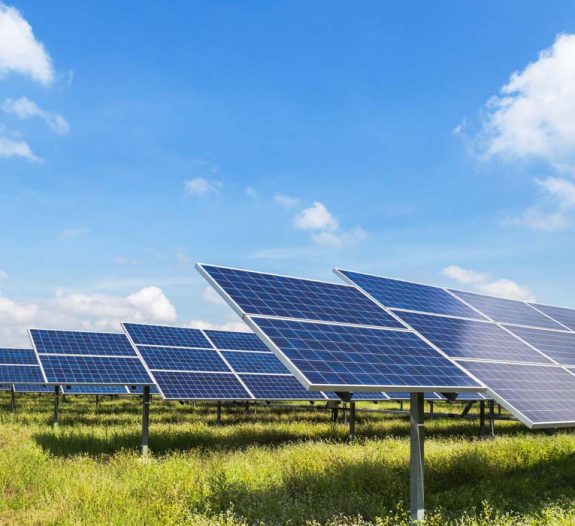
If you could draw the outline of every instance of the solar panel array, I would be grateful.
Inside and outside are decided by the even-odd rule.
[[[480,390],[482,386],[389,313],[352,286],[198,264],[197,268],[276,354],[306,388],[315,391],[399,391],[403,390],[452,392]]]
[[[0,348],[0,382],[4,384],[40,384],[45,383],[33,349],[24,349]]]
[[[575,310],[545,306],[479,294],[410,283],[338,269],[336,273],[349,283],[353,284],[415,330],[421,337],[461,366],[489,389],[487,396],[492,396],[530,427],[555,427],[565,425],[575,425],[575,408],[571,403],[575,390],[575,376],[568,367],[575,366],[575,332],[568,327],[575,319]],[[453,301],[459,302],[461,308],[453,306]]]
[[[41,367],[45,383],[65,385],[121,385],[153,385],[152,380],[124,334],[30,329],[30,336]]]

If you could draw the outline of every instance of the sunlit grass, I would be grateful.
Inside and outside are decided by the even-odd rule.
[[[0,524],[29,525],[229,525],[302,525],[351,526],[408,524],[406,513],[408,493],[409,424],[405,415],[359,412],[358,439],[349,444],[347,426],[329,422],[330,413],[322,409],[282,409],[258,406],[256,412],[239,407],[225,407],[222,425],[216,425],[214,408],[206,404],[184,405],[154,401],[151,414],[150,445],[153,454],[146,461],[140,458],[141,407],[137,398],[115,399],[105,398],[97,409],[93,397],[69,397],[61,406],[60,426],[51,428],[51,396],[19,395],[16,414],[8,414],[8,395],[2,394],[0,398]],[[487,525],[575,525],[575,436],[564,432],[551,436],[529,431],[516,422],[498,422],[496,440],[477,441],[478,421],[439,417],[426,421],[426,479],[428,524],[472,526]],[[463,406],[435,404],[435,412],[460,412]],[[398,404],[361,404],[365,408],[398,408]]]

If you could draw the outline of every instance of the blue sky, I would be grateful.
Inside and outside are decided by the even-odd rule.
[[[575,205],[574,162],[575,72],[575,4],[556,1],[542,8],[539,2],[171,2],[169,9],[156,3],[99,1],[90,3],[21,1],[0,6],[0,244],[0,334],[6,343],[23,341],[25,326],[115,328],[120,318],[171,323],[229,323],[235,315],[212,296],[192,264],[199,261],[326,279],[334,266],[575,306],[573,211]]]

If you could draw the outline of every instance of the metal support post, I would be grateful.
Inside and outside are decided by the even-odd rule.
[[[417,524],[424,519],[424,397],[423,393],[410,393],[410,422],[411,426],[410,435],[410,512],[412,524]]]
[[[356,412],[356,406],[355,402],[351,401],[350,404],[349,426],[349,437],[352,442],[355,438],[355,434]]]
[[[484,438],[486,434],[485,417],[485,401],[480,401],[480,410],[479,415],[480,419],[479,436],[478,434],[479,439],[483,439]]]
[[[10,391],[10,414],[14,414],[15,412],[15,390],[13,385],[12,384]]]
[[[495,419],[495,409],[494,407],[495,403],[493,400],[489,400],[488,404],[489,406],[489,436],[493,438],[494,436],[495,438],[495,429],[494,425]]]
[[[100,398],[98,394],[96,396],[96,409],[98,409],[99,408]]]
[[[433,401],[429,401],[429,403],[430,415],[433,416],[434,412],[434,403]]]
[[[59,399],[60,389],[58,385],[54,386],[54,403],[53,422],[53,426],[57,428],[59,421]]]
[[[469,402],[468,402],[465,407],[461,414],[461,418],[462,417],[468,416],[467,415],[473,406],[475,402],[473,401]]]
[[[144,386],[143,388],[142,407],[143,405],[142,420],[142,437],[141,449],[142,457],[145,458],[148,454],[149,423],[150,397],[150,386]]]

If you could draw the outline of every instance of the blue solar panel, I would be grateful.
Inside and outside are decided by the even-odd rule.
[[[560,364],[565,365],[571,365],[575,366],[575,333],[553,331],[520,327],[508,327],[512,332],[543,353]]]
[[[372,297],[383,305],[387,307],[425,312],[477,319],[485,319],[485,317],[469,307],[442,288],[370,275],[338,269],[337,273],[366,292]]]
[[[4,348],[0,348],[0,365],[34,365],[38,366],[38,362],[34,352],[32,349],[20,349]]]
[[[86,332],[63,331],[31,329],[30,332],[36,351],[40,354],[71,354],[94,355],[117,356],[135,356],[135,353],[125,335],[121,334]]]
[[[130,385],[126,386],[127,390],[130,395],[142,395],[143,393],[143,386],[133,386]],[[155,386],[150,386],[150,394],[160,394],[159,389]]]
[[[104,386],[97,386],[77,385],[71,386],[62,386],[62,391],[64,394],[77,395],[127,395],[127,390],[125,386],[116,385]]]
[[[262,318],[252,320],[274,343],[311,386],[335,390],[339,388],[350,391],[359,390],[382,391],[394,386],[428,389],[432,386],[452,390],[456,387],[468,388],[480,386],[461,370],[414,334],[410,332]]]
[[[575,392],[575,376],[560,367],[517,364],[511,364],[476,362],[465,362],[465,367],[491,390],[495,396],[504,401],[512,407],[514,414],[529,426],[550,427],[575,422],[575,407],[571,397],[565,394]]]
[[[1,385],[0,386],[0,391],[8,391],[12,390],[12,385],[10,384],[3,384]]]
[[[14,384],[14,391],[20,393],[54,393],[55,389],[55,386],[43,384]]]
[[[242,311],[247,314],[283,317],[391,327],[401,327],[400,323],[353,287],[349,286],[225,268],[204,265],[198,267],[222,288]]]
[[[130,336],[135,345],[149,345],[179,347],[187,347],[208,349],[212,347],[200,329],[173,327],[127,323],[122,324]]]
[[[367,401],[384,401],[389,399],[387,395],[383,393],[379,392],[358,392],[352,394],[352,401],[356,402]],[[324,394],[329,400],[341,401],[341,399],[335,392],[331,391],[325,391]]]
[[[575,330],[575,309],[560,307],[537,304],[533,303],[532,305],[536,307],[536,308],[571,330]]]
[[[178,400],[187,399],[214,400],[242,400],[251,399],[248,393],[233,373],[204,373],[182,372],[171,372],[155,371],[154,375],[158,384],[161,388],[165,398]]]
[[[246,333],[226,331],[222,331],[206,330],[205,333],[217,348],[221,350],[241,350],[252,351],[271,352],[261,340],[254,333]]]
[[[465,301],[485,314],[493,320],[497,322],[547,328],[561,329],[562,327],[551,319],[530,306],[524,302],[467,292],[453,290],[452,292]]]
[[[245,383],[256,399],[267,400],[325,400],[325,397],[319,392],[309,392],[291,375],[244,374],[240,374],[241,379]]]
[[[97,385],[114,384],[151,384],[152,382],[141,361],[137,358],[99,357],[68,355],[54,355],[47,354],[39,356],[49,383],[62,384],[93,384]]]
[[[483,401],[488,400],[488,397],[480,393],[469,392],[467,393],[458,393],[456,400],[457,401],[466,401],[464,402],[473,401]]]
[[[156,370],[160,369],[167,370],[192,371],[229,372],[229,368],[215,350],[186,349],[169,347],[156,347],[140,346],[138,349],[144,361],[147,365],[149,369]]]
[[[387,392],[387,394],[391,400],[396,401],[410,401],[410,392]],[[424,393],[425,400],[430,401],[440,401],[444,399],[442,396],[437,393]]]
[[[21,365],[4,365],[0,367],[0,383],[7,383],[18,384],[27,383],[44,383],[45,381],[41,373],[40,367],[28,365],[23,366]]]
[[[221,351],[224,357],[236,372],[249,373],[268,373],[291,374],[288,370],[273,353],[238,352],[232,351]]]
[[[538,363],[547,364],[551,363],[548,359],[496,325],[489,322],[482,322],[420,314],[402,312],[398,315],[418,332],[451,357]]]

